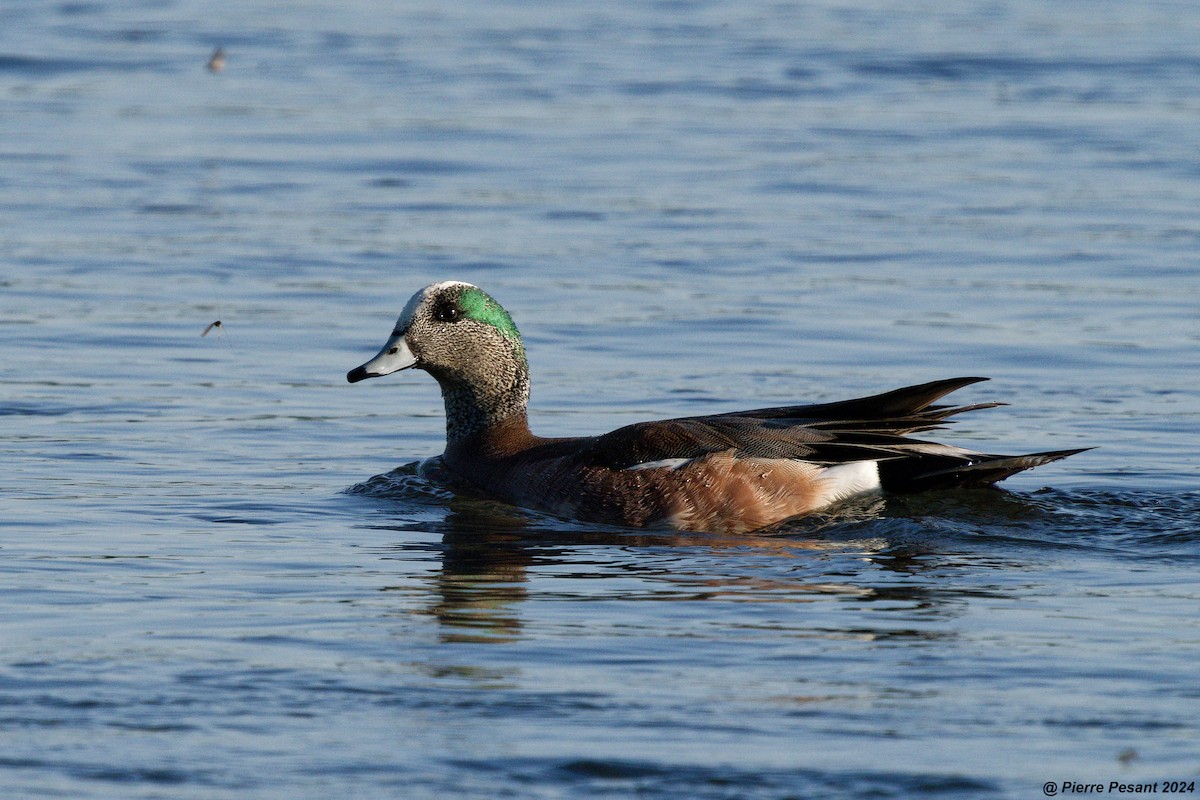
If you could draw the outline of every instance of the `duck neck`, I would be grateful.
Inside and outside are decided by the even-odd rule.
[[[519,363],[515,368],[484,383],[439,377],[446,413],[447,453],[495,449],[492,444],[507,440],[515,434],[522,437],[529,435],[526,409],[529,395],[528,369]]]

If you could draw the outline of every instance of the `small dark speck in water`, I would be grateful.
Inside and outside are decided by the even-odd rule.
[[[223,71],[227,64],[227,55],[224,48],[220,47],[215,49],[205,67],[212,73],[219,73]]]

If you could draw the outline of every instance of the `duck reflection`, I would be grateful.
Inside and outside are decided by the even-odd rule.
[[[396,528],[440,533],[440,567],[433,577],[426,612],[438,620],[442,641],[504,643],[523,638],[531,593],[531,575],[550,568],[559,582],[547,598],[772,603],[869,603],[881,613],[878,626],[863,629],[861,614],[854,629],[832,630],[827,612],[817,620],[780,618],[774,624],[797,633],[869,639],[946,637],[939,623],[962,614],[973,597],[1005,595],[1004,579],[992,585],[980,578],[980,566],[1003,576],[1020,566],[1021,556],[995,544],[997,535],[1007,539],[1023,520],[1044,530],[1045,512],[1027,498],[993,490],[973,496],[933,497],[917,503],[868,499],[823,515],[807,517],[767,533],[733,535],[644,532],[581,526],[458,493],[440,495],[433,504],[444,510],[443,518],[415,525],[410,521]]]
[[[519,608],[529,599],[529,570],[531,566],[570,563],[574,557],[573,548],[590,545],[610,545],[633,548],[679,544],[681,536],[670,534],[640,534],[616,531],[549,528],[544,519],[525,517],[520,510],[498,503],[458,497],[449,504],[449,512],[438,527],[442,532],[442,568],[434,579],[434,600],[427,610],[441,623],[443,641],[503,643],[519,638],[523,629]]]
[[[508,642],[519,637],[523,629],[518,609],[528,596],[527,568],[532,561],[532,554],[521,538],[521,519],[510,515],[483,512],[479,509],[453,507],[446,518],[441,569],[434,580],[434,600],[428,610],[440,622],[443,641]]]

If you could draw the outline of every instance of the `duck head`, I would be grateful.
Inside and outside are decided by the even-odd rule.
[[[524,421],[529,391],[528,365],[520,335],[509,314],[490,296],[474,285],[456,281],[432,284],[413,295],[404,308],[387,342],[375,357],[346,374],[350,384],[410,368],[426,370],[439,382],[445,403],[447,416],[447,439],[452,443],[517,417]]]

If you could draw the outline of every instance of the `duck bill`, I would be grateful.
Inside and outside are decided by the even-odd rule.
[[[347,382],[354,383],[368,378],[379,377],[413,367],[417,364],[417,359],[407,344],[403,336],[394,336],[389,340],[375,357],[347,373]]]

